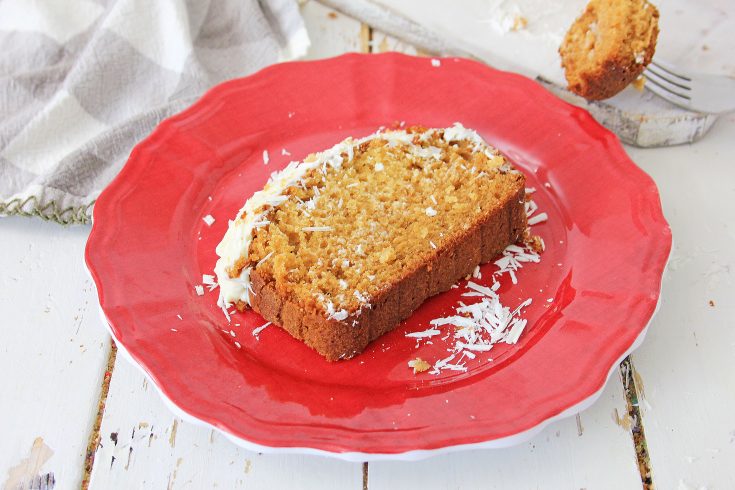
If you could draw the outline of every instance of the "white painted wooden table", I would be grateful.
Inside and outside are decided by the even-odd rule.
[[[657,489],[735,489],[735,227],[735,114],[723,117],[708,136],[696,145],[652,150],[627,148],[632,158],[657,181],[674,235],[674,253],[665,279],[662,304],[645,341],[619,375],[611,379],[598,403],[575,418],[554,423],[528,443],[511,449],[460,453],[415,463],[348,463],[319,457],[259,455],[238,448],[213,431],[179,421],[164,406],[155,391],[132,366],[118,359],[97,314],[95,291],[83,268],[83,251],[89,227],[65,228],[35,219],[9,218],[0,220],[0,483],[3,489],[54,488],[132,489],[143,488],[314,488],[322,489],[539,488],[640,489],[643,474],[648,472]],[[302,6],[312,38],[311,58],[330,56],[349,51],[415,50],[318,4],[309,1]],[[631,409],[636,421],[628,416],[628,403],[640,403]],[[628,377],[621,374],[630,367],[635,369]]]

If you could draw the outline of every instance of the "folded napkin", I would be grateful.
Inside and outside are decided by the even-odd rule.
[[[295,0],[47,0],[0,0],[0,215],[36,216],[61,223],[88,223],[91,218],[91,207],[101,190],[120,170],[134,145],[148,134],[161,120],[187,107],[210,87],[222,81],[251,73],[269,64],[303,55],[308,47],[309,40]]]

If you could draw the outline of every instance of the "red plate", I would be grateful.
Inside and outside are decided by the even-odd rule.
[[[97,200],[85,261],[97,286],[101,306],[117,342],[150,377],[169,401],[188,415],[216,427],[251,448],[325,451],[345,458],[410,457],[470,444],[496,446],[517,442],[549,420],[589,403],[604,385],[610,371],[641,335],[656,308],[662,274],[672,242],[654,182],[626,156],[615,136],[600,126],[584,111],[559,100],[531,80],[463,59],[442,59],[439,67],[429,59],[395,54],[349,55],[322,61],[287,63],[270,67],[254,75],[215,87],[191,108],[164,122],[134,150],[121,173]],[[397,121],[443,128],[457,121],[476,130],[525,172],[539,208],[550,216],[548,222],[534,227],[548,245],[540,263],[520,270],[518,285],[504,284],[500,291],[503,304],[513,307],[530,296],[535,300],[524,315],[530,322],[518,345],[493,349],[491,358],[469,364],[469,371],[414,375],[406,363],[417,356],[432,360],[445,353],[446,344],[417,346],[404,332],[427,329],[429,320],[450,313],[462,290],[453,290],[431,299],[395,331],[379,339],[353,360],[331,364],[275,326],[264,330],[257,341],[250,331],[264,322],[256,313],[235,314],[230,325],[216,304],[216,291],[197,296],[194,286],[202,283],[202,274],[211,274],[216,258],[214,251],[230,220],[248,196],[263,186],[271,172],[348,137],[365,135]],[[217,219],[210,228],[201,219],[208,214]],[[268,165],[263,162],[264,149],[271,155]],[[487,278],[495,266],[484,267]]]

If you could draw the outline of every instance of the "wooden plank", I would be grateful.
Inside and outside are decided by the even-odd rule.
[[[310,0],[301,5],[301,12],[311,39],[311,45],[305,59],[316,59],[335,56],[348,52],[366,52],[362,34],[363,28],[360,23],[352,18],[325,6],[313,0]]]
[[[505,449],[468,451],[437,457],[415,463],[389,462],[370,462],[368,480],[370,490],[400,488],[405,490],[471,488],[498,489],[579,488],[610,489],[640,488],[641,482],[630,432],[630,427],[625,418],[626,408],[620,377],[616,374],[608,383],[600,399],[577,418],[573,417],[552,424],[526,444]]]
[[[399,52],[411,55],[422,55],[423,53],[412,45],[393,36],[377,29],[372,29],[370,42],[371,52],[378,53],[393,51]]]
[[[0,411],[0,487],[15,490],[19,488],[38,488],[44,483],[49,488],[80,488],[89,431],[96,414],[97,402],[109,345],[109,336],[99,324],[95,289],[83,266],[83,253],[89,227],[64,227],[37,219],[3,218],[0,245],[0,310],[3,314],[0,323]]]
[[[651,152],[629,148],[631,155],[658,183],[666,215],[672,227],[674,239],[674,249],[664,282],[663,301],[644,344],[633,356],[638,391],[643,395],[640,403],[655,485],[659,488],[735,488],[735,394],[735,331],[733,320],[735,316],[735,280],[735,233],[732,226],[735,213],[735,168],[732,161],[733,136],[735,132],[735,114],[722,117],[707,137],[692,147],[682,147]]]
[[[258,489],[287,488],[314,489],[362,489],[362,465],[315,456],[259,454],[238,447],[214,429],[181,421],[164,405],[156,390],[124,356],[118,355],[100,431],[100,444],[96,454],[90,484],[90,489],[165,488],[169,489],[186,488]]]

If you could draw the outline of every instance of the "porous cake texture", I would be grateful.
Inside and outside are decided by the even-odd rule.
[[[330,360],[349,358],[362,351],[370,341],[393,329],[429,297],[450,288],[455,282],[471,273],[479,263],[490,261],[508,245],[522,239],[527,226],[524,208],[525,177],[475,132],[458,124],[442,129],[417,127],[384,131],[359,139],[349,138],[324,152],[316,153],[273,174],[264,189],[252,196],[238,213],[216,251],[220,257],[215,269],[220,287],[219,305],[226,308],[234,303],[240,310],[249,306]]]
[[[591,0],[583,13],[572,25],[568,31],[559,50],[569,90],[590,100],[599,100],[611,97],[622,90],[640,75],[653,58],[658,34],[659,11],[646,0]]]

